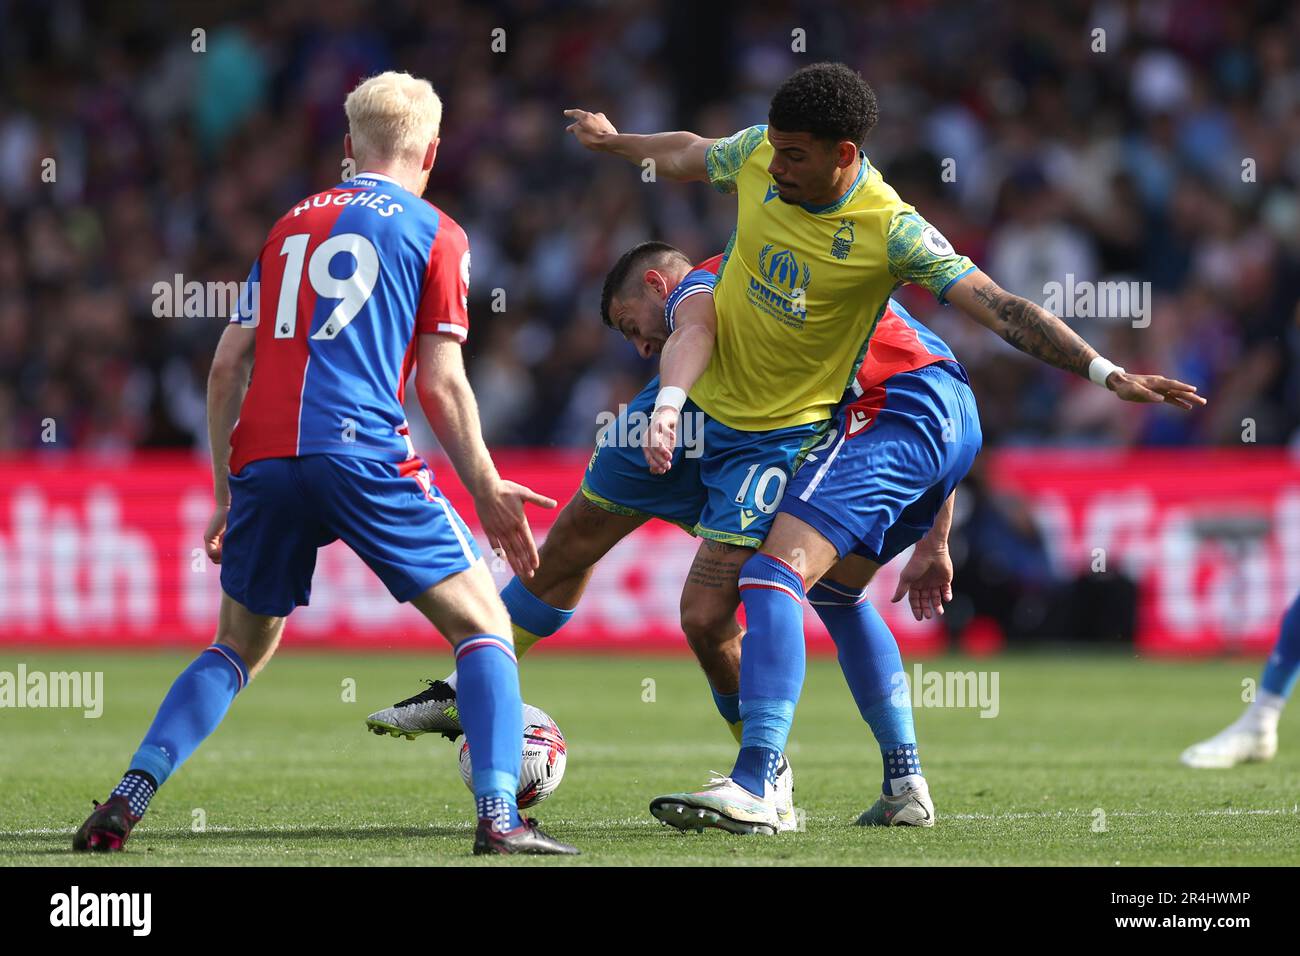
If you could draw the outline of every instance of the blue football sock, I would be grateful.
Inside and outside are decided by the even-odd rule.
[[[1283,616],[1280,635],[1266,663],[1261,679],[1261,689],[1286,699],[1293,689],[1300,674],[1300,596],[1298,596]]]
[[[857,592],[835,582],[823,579],[809,591],[808,598],[836,644],[840,666],[863,719],[868,723],[881,750],[884,775],[882,792],[895,793],[894,784],[898,781],[898,789],[905,787],[907,776],[921,776],[911,704],[897,643],[887,625],[869,601],[865,590]]]
[[[716,708],[728,726],[728,728],[739,745],[743,740],[739,701],[740,697],[739,692],[728,694],[719,693],[710,683],[710,688]]]
[[[741,787],[757,795],[765,794],[765,784],[774,783],[776,768],[784,752],[805,674],[806,665],[803,626],[803,577],[782,560],[759,553],[749,558],[741,568],[739,588],[746,613],[746,633],[743,639],[740,674],[740,715],[743,722],[741,749],[731,776]]]
[[[228,645],[214,644],[204,650],[175,680],[161,704],[153,722],[130,763],[130,770],[146,772],[159,788],[219,725],[236,695],[249,682],[248,670],[239,655]]]
[[[512,624],[540,638],[551,636],[564,626],[575,613],[574,609],[563,609],[553,607],[530,592],[516,575],[503,589],[500,596],[510,616]]]
[[[520,826],[516,797],[521,761],[523,720],[516,659],[509,639],[485,634],[470,637],[457,646],[455,652],[458,681],[457,700],[460,717],[470,751],[472,786],[480,818],[489,818],[500,831]]]
[[[740,697],[739,692],[728,694],[722,694],[710,685],[712,696],[719,714],[729,724],[735,724],[741,720],[739,703]]]

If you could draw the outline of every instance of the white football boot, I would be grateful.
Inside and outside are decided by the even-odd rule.
[[[860,826],[906,826],[931,827],[935,824],[936,815],[926,782],[922,777],[919,784],[896,796],[884,794],[867,810],[860,815],[855,823]]]
[[[782,828],[777,806],[775,787],[762,796],[750,793],[728,776],[714,776],[707,787],[701,791],[676,793],[655,798],[650,805],[650,812],[662,822],[680,830],[702,831],[707,828],[716,828],[738,835],[774,835]]]
[[[788,758],[783,754],[777,772],[774,793],[779,823],[778,832],[789,832],[799,829],[798,819],[793,800],[794,782],[792,769]]]
[[[1248,762],[1264,762],[1273,759],[1278,749],[1278,740],[1275,720],[1258,720],[1252,708],[1247,710],[1238,720],[1213,737],[1190,746],[1181,754],[1180,762],[1186,766],[1199,769],[1224,769]]]

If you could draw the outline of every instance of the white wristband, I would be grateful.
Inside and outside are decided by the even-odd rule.
[[[655,408],[666,406],[671,407],[677,411],[681,410],[687,398],[687,391],[675,386],[668,386],[660,389],[655,402]]]
[[[1088,374],[1091,381],[1104,388],[1108,388],[1107,379],[1112,372],[1126,373],[1124,369],[1103,357],[1099,356],[1092,360],[1088,370]]]

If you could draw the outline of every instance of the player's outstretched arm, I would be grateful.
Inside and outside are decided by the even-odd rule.
[[[1206,404],[1206,400],[1197,394],[1195,386],[1157,375],[1130,374],[1105,360],[1064,322],[1047,310],[1027,299],[1007,292],[980,270],[974,270],[956,281],[946,293],[947,299],[976,321],[990,329],[1019,350],[1049,364],[1103,384],[1124,400],[1142,403],[1166,403],[1189,410]]]
[[[716,315],[712,294],[695,294],[682,300],[675,310],[676,327],[663,346],[660,363],[660,389],[650,427],[646,433],[644,451],[651,473],[662,474],[669,470],[677,438],[677,428],[680,411],[690,390],[709,365],[716,340]]]
[[[563,114],[574,121],[565,130],[573,133],[581,145],[590,150],[608,152],[640,165],[647,159],[653,160],[656,175],[679,181],[707,181],[706,156],[708,148],[714,141],[686,131],[667,132],[652,134],[620,134],[603,113],[593,113],[580,109],[566,109]]]
[[[477,513],[493,550],[503,552],[515,573],[522,578],[531,578],[539,562],[537,548],[524,512],[525,502],[554,509],[556,501],[519,484],[501,478],[483,440],[477,404],[466,375],[460,343],[452,336],[441,334],[423,334],[418,337],[416,385],[419,400],[429,422],[462,482],[474,498]]]
[[[207,419],[213,471],[214,511],[204,535],[205,552],[214,563],[220,564],[223,539],[230,502],[229,479],[230,440],[248,385],[253,362],[256,329],[238,324],[231,324],[226,327],[218,344],[209,373],[207,389]]]

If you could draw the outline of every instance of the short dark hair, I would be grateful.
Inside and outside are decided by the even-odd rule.
[[[875,93],[859,73],[842,63],[818,62],[799,69],[784,80],[770,101],[768,121],[770,126],[781,132],[807,132],[817,139],[834,142],[851,141],[860,146],[878,121],[878,106]]]
[[[621,256],[607,275],[602,289],[600,310],[603,323],[613,329],[610,313],[613,297],[626,294],[629,283],[645,268],[667,264],[667,260],[680,259],[689,264],[690,260],[680,250],[668,243],[653,240],[640,243],[627,251]]]

